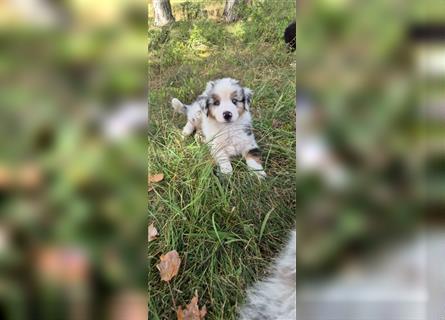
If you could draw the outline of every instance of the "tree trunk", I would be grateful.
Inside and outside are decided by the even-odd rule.
[[[170,23],[175,21],[175,19],[172,13],[171,5],[169,0],[153,0],[153,8],[155,16],[155,25],[158,26],[164,26]]]
[[[239,11],[242,6],[246,3],[246,0],[226,0],[224,10],[223,16],[226,22],[233,22],[239,19]]]

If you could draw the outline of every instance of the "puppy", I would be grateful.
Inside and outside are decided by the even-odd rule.
[[[206,88],[202,94],[195,102],[190,105],[186,105],[174,97],[172,101],[172,105],[175,110],[187,114],[187,123],[183,129],[183,135],[189,135],[196,130],[202,130],[205,140],[210,146],[212,155],[218,164],[221,173],[230,175],[233,171],[232,166],[230,161],[232,157],[241,155],[245,158],[247,166],[260,178],[266,177],[261,162],[261,153],[256,142],[252,129],[250,109],[251,101],[253,93],[249,88],[242,87],[237,80],[229,78],[224,78],[208,82]]]
[[[268,278],[258,283],[248,291],[246,303],[241,309],[240,316],[240,320],[296,320],[296,233],[293,229],[289,241],[276,261],[271,274]]]

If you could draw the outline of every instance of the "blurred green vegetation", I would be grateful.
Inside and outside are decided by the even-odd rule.
[[[146,159],[140,157],[146,150],[146,135],[133,136],[121,142],[112,142],[104,135],[102,118],[108,117],[113,110],[128,101],[140,99],[145,105],[146,85],[146,11],[139,1],[127,1],[80,3],[76,1],[59,1],[49,3],[43,14],[44,3],[36,2],[24,8],[10,2],[1,2],[0,43],[2,47],[0,55],[0,169],[1,255],[0,296],[5,305],[13,305],[23,315],[15,317],[11,310],[1,313],[12,319],[25,319],[31,315],[38,318],[50,314],[59,318],[67,317],[66,303],[79,304],[75,309],[89,310],[98,316],[107,311],[103,302],[123,288],[145,288],[146,272],[141,245],[146,239]],[[67,269],[66,274],[58,277],[54,271],[55,283],[49,282],[44,273],[49,272],[47,263],[53,263],[52,268]],[[70,270],[77,263],[88,270],[72,284]],[[56,294],[46,294],[57,286]],[[79,295],[70,295],[74,289]]]
[[[409,38],[409,29],[414,24],[444,23],[445,19],[445,7],[442,1],[320,1],[303,4],[297,18],[297,94],[310,94],[313,104],[322,108],[326,118],[323,132],[341,160],[351,171],[352,181],[348,190],[337,193],[327,190],[315,178],[299,179],[297,190],[299,238],[298,261],[302,279],[312,279],[309,275],[319,277],[335,270],[335,266],[379,247],[390,239],[411,232],[425,222],[437,219],[443,213],[445,194],[445,173],[443,165],[445,156],[443,146],[445,129],[443,119],[423,119],[421,114],[427,100],[433,93],[444,99],[444,77],[429,78],[419,74],[417,63],[417,50],[423,45]],[[444,42],[434,45],[444,48]]]

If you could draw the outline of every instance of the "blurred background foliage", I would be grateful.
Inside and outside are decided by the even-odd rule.
[[[146,149],[146,43],[146,4],[139,1],[84,1],[80,0],[52,1],[39,0],[11,1],[0,1],[0,188],[0,255],[1,265],[0,286],[1,314],[10,319],[42,318],[55,319],[108,317],[110,299],[121,296],[136,301],[133,309],[146,314],[144,294],[146,279],[143,244],[146,240],[146,159],[142,156]],[[129,121],[129,114],[139,112],[142,122]],[[121,305],[123,319],[133,318]]]
[[[322,183],[316,175],[302,175],[297,181],[297,202],[300,207],[297,211],[299,231],[298,261],[302,280],[328,274],[341,264],[362,255],[394,238],[399,238],[426,223],[443,219],[445,193],[444,140],[445,73],[434,76],[419,68],[419,54],[426,55],[434,48],[441,50],[442,60],[445,56],[445,39],[424,42],[412,37],[412,28],[417,25],[443,24],[445,20],[445,7],[442,1],[372,1],[321,0],[317,1],[302,1],[298,9],[297,24],[297,101],[304,100],[319,116],[316,128],[334,154],[335,159],[349,175],[346,187],[333,190]],[[442,111],[425,116],[432,96],[436,97]],[[297,122],[302,113],[297,108]],[[297,124],[297,145],[299,140],[299,132]]]

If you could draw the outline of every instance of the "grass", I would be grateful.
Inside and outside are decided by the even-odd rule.
[[[237,309],[244,299],[246,286],[263,277],[270,262],[280,249],[295,221],[295,138],[294,134],[295,76],[295,57],[287,51],[282,40],[283,29],[295,16],[295,2],[291,0],[277,1],[257,1],[243,11],[243,21],[228,25],[216,19],[201,18],[190,21],[178,19],[176,23],[163,29],[149,27],[149,89],[150,123],[148,151],[149,173],[163,172],[166,178],[149,192],[149,224],[153,221],[160,234],[158,239],[148,244],[149,259],[148,278],[150,319],[174,319],[177,306],[188,304],[196,289],[200,297],[200,305],[205,304],[208,310],[207,319],[236,319]],[[252,111],[255,135],[262,150],[265,169],[269,177],[262,183],[249,172],[241,158],[234,161],[234,174],[229,180],[221,180],[214,174],[215,166],[206,145],[200,144],[193,138],[182,139],[180,131],[185,122],[184,116],[173,113],[170,103],[172,96],[189,103],[203,90],[207,81],[225,76],[234,77],[254,91]],[[169,284],[162,282],[156,268],[160,255],[171,250],[177,250],[182,260],[179,273]],[[224,5],[219,1],[207,4],[214,7]]]

